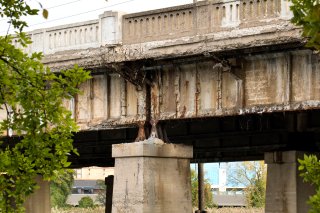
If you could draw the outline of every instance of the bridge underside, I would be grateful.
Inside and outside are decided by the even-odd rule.
[[[290,150],[313,151],[313,152],[320,151],[320,110],[310,110],[306,111],[284,112],[256,114],[250,114],[235,116],[215,117],[196,119],[183,119],[160,121],[160,124],[167,134],[168,139],[170,143],[180,143],[193,145],[194,149],[194,155],[193,162],[214,162],[233,161],[256,160],[263,160],[265,152],[274,151],[286,151]],[[133,142],[138,134],[138,128],[130,127],[125,128],[95,131],[83,131],[76,134],[74,143],[81,156],[72,155],[70,159],[74,168],[88,166],[103,166],[108,167],[114,166],[114,160],[111,155],[111,148],[112,144]]]

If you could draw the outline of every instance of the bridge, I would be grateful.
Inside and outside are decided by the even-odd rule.
[[[290,23],[291,14],[289,9],[290,3],[286,0],[209,0],[185,5],[131,14],[107,11],[94,20],[28,32],[33,42],[25,51],[30,53],[36,51],[42,51],[45,56],[43,62],[54,70],[69,68],[76,64],[92,71],[93,78],[84,83],[81,87],[84,92],[65,104],[72,112],[81,130],[75,137],[75,144],[81,156],[71,156],[72,167],[91,166],[115,166],[111,151],[112,145],[144,140],[152,136],[168,143],[189,145],[193,147],[191,162],[210,162],[252,160],[265,160],[268,164],[268,176],[266,212],[305,212],[307,207],[304,201],[306,196],[299,193],[303,186],[306,190],[297,174],[296,158],[305,152],[319,152],[320,108],[320,72],[319,55],[304,47],[305,41],[301,36],[300,29]]]

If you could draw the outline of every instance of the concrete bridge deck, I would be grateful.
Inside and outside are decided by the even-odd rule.
[[[113,166],[115,162],[111,154],[111,145],[116,159],[113,207],[113,212],[191,212],[190,171],[189,159],[193,157],[192,162],[209,162],[251,160],[264,160],[268,165],[268,175],[266,199],[266,213],[288,213],[307,212],[306,198],[313,192],[311,187],[303,183],[299,176],[297,159],[307,152],[320,152],[320,56],[311,50],[304,48],[304,40],[300,35],[300,29],[290,24],[289,0],[208,0],[191,4],[126,15],[115,12],[105,12],[96,20],[34,31],[29,33],[34,43],[25,52],[41,51],[45,54],[44,63],[56,71],[70,67],[76,64],[92,71],[93,78],[82,85],[83,93],[65,102],[82,130],[75,135],[75,144],[81,156],[69,156],[73,167],[95,166]],[[153,143],[129,143],[146,139],[151,135],[171,144],[152,138]],[[175,190],[171,189],[175,182]]]
[[[142,139],[149,136],[151,130],[150,121],[159,121],[158,134],[165,140],[175,143],[194,144],[194,161],[218,161],[263,159],[263,153],[267,151],[299,149],[309,150],[317,146],[318,142],[317,130],[319,126],[314,117],[318,117],[320,105],[320,83],[319,56],[303,47],[304,43],[298,28],[290,24],[289,2],[285,0],[278,1],[220,0],[216,1],[202,1],[192,4],[132,14],[124,14],[108,11],[95,20],[33,31],[29,33],[34,43],[25,50],[26,52],[41,51],[45,54],[44,63],[54,70],[66,69],[76,64],[92,71],[93,78],[81,86],[84,93],[65,103],[72,112],[82,131],[74,137],[82,157],[73,159],[74,166],[95,165],[108,166],[113,164],[110,144],[134,141],[138,135]],[[310,142],[307,147],[304,142],[307,137]]]

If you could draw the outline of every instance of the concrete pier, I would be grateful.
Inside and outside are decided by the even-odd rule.
[[[193,150],[191,146],[172,144],[166,144],[161,140],[156,138],[152,138],[145,141],[125,144],[117,144],[112,146],[112,154],[115,159],[115,170],[112,211],[114,213],[146,213],[183,212],[187,213],[192,211],[191,187],[190,174],[190,160],[193,154]]]
[[[33,194],[29,196],[25,203],[26,213],[49,213],[51,212],[50,195],[50,183],[46,181],[43,180],[41,176],[37,176],[36,179],[37,184],[41,187],[40,188],[36,190]]]
[[[297,159],[302,159],[304,153],[295,151],[289,151],[285,152],[273,152],[265,154],[265,163],[268,164],[266,196],[266,200],[265,213],[303,213],[308,212],[308,208],[307,201],[310,195],[315,193],[314,188],[310,184],[304,183],[299,175]]]

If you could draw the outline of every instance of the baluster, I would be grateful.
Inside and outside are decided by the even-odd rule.
[[[153,36],[156,35],[157,31],[156,33],[155,24],[155,17],[152,17],[151,20],[151,37],[155,37]]]
[[[172,33],[174,30],[174,19],[173,14],[170,14],[169,23],[169,35],[171,31]]]
[[[84,33],[84,43],[88,43],[88,31],[86,27],[85,26]]]
[[[221,26],[220,13],[220,8],[219,6],[215,6],[215,8],[213,12],[213,16],[212,16],[213,18],[212,23],[214,28],[220,27]]]
[[[68,36],[69,36],[66,30],[64,32],[64,44],[66,47],[69,46],[68,39],[69,41]]]
[[[159,15],[157,19],[157,26],[156,26],[158,30],[158,34],[161,35],[163,34],[162,29],[162,17]]]
[[[149,18],[144,19],[146,20],[145,28],[145,32],[144,33],[147,37],[151,35],[151,29],[150,22]]]
[[[164,18],[164,22],[163,20],[164,25],[163,28],[164,34],[167,34],[169,31],[168,27],[169,25],[168,21],[168,17],[165,13]]]
[[[176,31],[180,32],[179,31],[181,30],[180,23],[180,13],[176,13],[175,21]]]
[[[99,42],[99,27],[98,24],[95,28],[95,42]]]
[[[272,0],[266,0],[267,8],[267,16],[268,18],[273,16],[274,8],[273,6],[274,4],[273,5],[274,1]]]
[[[182,12],[181,21],[181,27],[180,25],[181,29],[181,32],[183,32],[187,30],[186,27],[186,15],[185,11]]]

